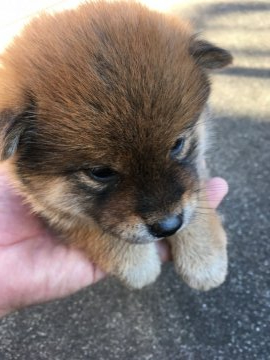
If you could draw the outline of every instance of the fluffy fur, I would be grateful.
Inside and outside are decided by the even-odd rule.
[[[174,18],[151,11],[137,3],[96,1],[56,15],[43,14],[30,23],[1,56],[0,79],[0,159],[10,161],[15,184],[31,205],[58,233],[63,240],[82,250],[103,269],[117,276],[132,288],[139,288],[154,281],[161,270],[155,242],[162,237],[159,227],[163,220],[173,216],[181,219],[180,230],[168,238],[171,244],[176,270],[191,287],[205,290],[217,286],[224,281],[227,268],[226,237],[217,214],[207,206],[203,186],[206,176],[202,165],[205,145],[205,108],[210,89],[207,70],[223,67],[232,61],[228,52],[202,40],[198,40],[188,25]],[[197,210],[204,207],[204,212]]]

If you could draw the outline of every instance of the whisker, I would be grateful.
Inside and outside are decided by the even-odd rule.
[[[196,207],[196,209],[206,210],[210,210],[213,209],[209,206],[210,207],[202,207],[198,206],[200,207]]]

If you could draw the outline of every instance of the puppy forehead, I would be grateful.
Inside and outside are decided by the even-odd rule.
[[[37,126],[40,130],[41,137],[40,146],[47,145],[56,152],[63,153],[72,153],[80,161],[93,161],[97,164],[118,164],[123,166],[125,162],[130,163],[130,159],[145,162],[161,159],[173,145],[179,136],[183,135],[187,127],[194,123],[204,102],[192,102],[185,107],[165,99],[156,105],[159,109],[154,108],[148,110],[142,107],[146,104],[141,104],[136,107],[125,98],[114,99],[116,105],[122,100],[126,105],[119,107],[117,105],[113,108],[100,98],[99,107],[103,106],[104,111],[94,111],[88,103],[92,101],[89,93],[89,102],[82,103],[78,109],[77,104],[69,104],[70,106],[61,108],[61,113],[58,113],[57,105],[51,104],[49,114],[47,110],[41,111],[41,116],[37,116]],[[166,110],[167,106],[172,107]]]
[[[118,120],[114,114],[109,114],[110,119],[105,120],[103,116],[96,117],[95,124],[93,117],[82,112],[74,119],[63,118],[54,122],[53,126],[47,121],[37,120],[38,131],[36,144],[46,151],[52,152],[65,154],[70,153],[74,155],[78,160],[83,159],[87,162],[93,160],[106,164],[111,158],[115,162],[119,159],[120,162],[126,158],[127,160],[131,158],[141,160],[157,159],[165,154],[174,144],[178,137],[185,135],[186,126],[190,123],[181,121],[181,117],[175,119],[157,118],[156,119],[138,116],[131,117],[123,115]]]
[[[205,75],[195,64],[189,53],[191,34],[185,25],[140,7],[124,5],[120,7],[111,7],[108,15],[104,9],[87,6],[80,11],[63,13],[54,18],[49,16],[37,19],[26,30],[20,39],[21,45],[12,60],[23,76],[17,75],[23,88],[34,95],[37,105],[36,129],[39,133],[40,144],[46,149],[54,147],[56,151],[81,151],[97,158],[108,156],[108,150],[111,154],[140,148],[148,151],[166,146],[193,120],[201,109],[208,95],[209,89]],[[93,151],[98,149],[99,153]]]
[[[202,73],[196,67],[189,64],[188,69],[182,64],[185,71],[178,69],[172,69],[169,78],[164,77],[164,69],[159,68],[154,80],[145,76],[142,83],[142,71],[135,68],[130,70],[134,77],[131,82],[120,73],[113,79],[109,79],[112,89],[108,88],[104,82],[109,76],[105,79],[105,71],[94,79],[88,79],[81,73],[70,72],[70,78],[75,76],[81,80],[80,86],[71,81],[70,86],[63,88],[57,85],[53,86],[49,97],[42,93],[38,99],[38,125],[44,133],[48,132],[54,141],[61,134],[66,134],[59,143],[72,145],[76,143],[78,148],[93,149],[99,148],[101,155],[103,149],[106,154],[108,147],[112,153],[115,150],[126,151],[133,148],[150,149],[154,146],[162,147],[171,145],[182,132],[195,121],[201,111],[208,96],[209,86]],[[152,62],[147,63],[148,71],[155,73]],[[79,88],[83,83],[83,89]]]

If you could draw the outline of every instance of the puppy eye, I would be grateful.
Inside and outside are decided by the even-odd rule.
[[[116,179],[117,177],[117,173],[113,170],[111,168],[105,167],[95,167],[97,168],[93,168],[86,170],[85,169],[85,173],[94,180],[97,181],[106,183]]]
[[[185,139],[184,138],[181,138],[177,139],[177,140],[174,145],[171,149],[171,155],[173,156],[177,156],[183,149],[185,143]]]

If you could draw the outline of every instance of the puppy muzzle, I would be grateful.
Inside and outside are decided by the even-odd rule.
[[[150,234],[157,238],[162,238],[170,236],[176,233],[181,227],[183,223],[183,219],[182,215],[173,215],[162,219],[150,225],[147,225]]]

